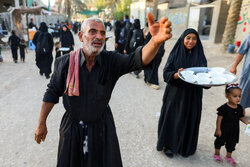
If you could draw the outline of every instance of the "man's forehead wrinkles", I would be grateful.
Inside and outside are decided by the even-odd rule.
[[[95,28],[89,28],[89,30],[96,30],[97,32],[97,29]]]
[[[89,29],[95,28],[94,29],[102,31],[102,30],[105,31],[104,25],[102,23],[96,22],[89,22],[87,26],[88,26]]]

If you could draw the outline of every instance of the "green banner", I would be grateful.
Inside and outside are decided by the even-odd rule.
[[[50,0],[48,0],[48,11],[50,11]]]
[[[97,15],[100,13],[98,12],[102,12],[100,10],[94,11],[86,10],[82,10],[84,11],[77,11],[77,13],[90,16],[93,15]]]
[[[32,7],[33,1],[34,0],[28,0],[27,2],[27,6],[30,7]]]

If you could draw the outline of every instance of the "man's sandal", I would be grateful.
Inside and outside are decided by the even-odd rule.
[[[221,163],[223,161],[220,155],[215,155],[214,153],[213,157],[216,162]]]
[[[226,157],[224,157],[226,161],[227,159],[227,162],[233,166],[236,166],[236,163],[234,159],[233,158],[229,158],[225,156]]]

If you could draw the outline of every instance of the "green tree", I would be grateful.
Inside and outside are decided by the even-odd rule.
[[[86,4],[81,1],[83,0],[56,0],[55,4],[57,7],[59,12],[61,12],[65,14],[66,14],[66,15],[69,21],[71,19],[72,13],[76,13],[74,12],[79,11],[85,10],[87,9],[87,5]]]
[[[129,15],[130,13],[130,5],[132,1],[133,0],[121,0],[120,2],[116,3],[116,8],[114,12],[114,19],[117,20],[122,20],[125,15]]]
[[[101,10],[111,6],[113,4],[111,0],[95,0],[95,8],[96,6],[97,10]]]

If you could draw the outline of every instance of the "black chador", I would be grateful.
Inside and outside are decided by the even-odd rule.
[[[179,154],[186,157],[195,153],[197,147],[199,128],[202,106],[202,97],[203,89],[202,87],[186,83],[180,79],[174,79],[173,76],[180,68],[199,67],[207,67],[207,62],[204,54],[202,45],[197,32],[193,29],[186,29],[176,43],[170,54],[164,69],[164,80],[167,84],[163,98],[163,103],[160,117],[158,127],[158,134],[157,151],[170,150],[174,154]],[[184,38],[191,33],[196,34],[197,40],[196,45],[190,50],[186,49],[184,45]]]

